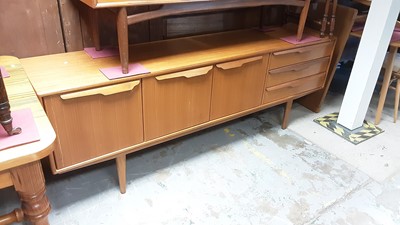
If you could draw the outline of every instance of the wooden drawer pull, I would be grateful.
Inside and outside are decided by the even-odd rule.
[[[65,100],[77,98],[82,97],[97,95],[102,95],[106,96],[129,91],[133,90],[136,86],[140,84],[140,81],[136,80],[138,81],[134,81],[120,84],[113,85],[97,88],[81,91],[60,95],[61,99]]]
[[[275,56],[279,56],[289,54],[299,54],[307,52],[312,51],[317,48],[322,48],[326,46],[332,44],[329,42],[327,43],[316,45],[309,46],[301,48],[293,49],[282,51],[271,53]]]
[[[287,88],[294,88],[299,86],[305,83],[307,81],[301,80],[297,80],[293,81],[289,83],[285,83],[280,85],[275,85],[277,86],[270,87],[265,90],[269,91],[273,91],[278,89]]]
[[[212,68],[212,66],[206,66],[208,67],[204,67],[190,70],[174,73],[169,74],[155,77],[157,81],[158,80],[160,81],[165,80],[172,79],[182,77],[189,78],[206,75]]]
[[[225,63],[218,64],[215,66],[221,69],[227,70],[228,69],[236,68],[240,67],[245,64],[248,63],[260,60],[264,57],[261,56],[256,56],[258,57],[255,57],[244,59],[239,60]]]
[[[315,64],[322,63],[329,60],[329,57],[325,57],[320,59],[315,60],[300,64],[296,64],[280,68],[271,70],[270,69],[269,74],[276,74],[290,72],[296,72],[311,68],[309,67]]]

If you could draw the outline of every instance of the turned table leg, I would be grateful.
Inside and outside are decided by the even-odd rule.
[[[333,0],[332,7],[331,17],[330,26],[330,30],[329,35],[331,39],[333,37],[333,33],[335,28],[336,10],[337,6],[337,0]]]
[[[127,11],[125,7],[123,7],[119,9],[117,16],[117,29],[118,41],[120,57],[122,69],[122,74],[127,74],[128,72],[129,52],[128,33],[128,30]]]
[[[45,182],[41,165],[40,161],[36,161],[31,163],[14,168],[10,170],[11,176],[15,189],[20,197],[21,203],[21,207],[23,211],[24,215],[24,219],[30,222],[35,225],[49,225],[48,216],[51,209],[50,204],[46,195]]]

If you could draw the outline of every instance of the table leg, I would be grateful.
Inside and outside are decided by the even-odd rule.
[[[99,28],[98,14],[98,10],[94,9],[89,9],[90,25],[90,30],[92,35],[93,41],[96,51],[100,51],[101,49],[100,37]]]
[[[399,48],[391,46],[390,49],[389,55],[387,59],[387,65],[386,65],[384,77],[382,85],[380,92],[380,96],[377,109],[376,112],[375,120],[375,124],[379,124],[381,119],[381,116],[385,101],[390,82],[391,77],[392,75],[395,57],[398,49]]]
[[[305,0],[304,6],[302,10],[300,15],[298,27],[297,34],[297,41],[300,41],[302,38],[305,25],[309,9],[310,4],[310,0]]]
[[[122,73],[127,75],[128,71],[129,51],[128,34],[128,26],[127,15],[127,11],[125,7],[123,7],[119,9],[117,17],[117,30],[120,58],[122,69]]]
[[[29,221],[35,225],[49,225],[48,216],[51,209],[50,204],[46,195],[45,182],[41,165],[40,161],[36,161],[31,163],[14,168],[10,170],[11,176],[15,189],[20,197],[21,203],[21,207],[23,211],[24,215],[24,219]]]

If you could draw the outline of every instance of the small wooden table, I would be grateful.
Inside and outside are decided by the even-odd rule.
[[[50,205],[46,195],[45,182],[40,160],[50,154],[53,149],[53,143],[56,136],[51,124],[46,115],[22,67],[18,58],[7,56],[0,56],[0,66],[5,66],[11,77],[4,79],[12,111],[20,109],[29,108],[32,110],[33,116],[40,135],[39,141],[2,150],[0,150],[0,188],[11,186],[15,188],[21,201],[21,206],[24,219],[38,225],[48,224],[48,215],[50,211]],[[18,220],[10,214],[9,215],[0,217],[0,224],[4,224]]]

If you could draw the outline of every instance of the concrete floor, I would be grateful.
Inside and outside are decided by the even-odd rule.
[[[374,164],[367,160],[368,156],[360,153],[368,150],[373,151],[375,147],[367,141],[357,147],[319,126],[315,126],[311,119],[319,117],[296,103],[288,129],[281,131],[279,123],[284,108],[277,107],[160,145],[147,150],[129,155],[127,159],[127,193],[122,196],[119,192],[114,161],[109,162],[62,175],[47,175],[47,192],[53,208],[49,218],[52,225],[140,224],[156,225],[161,224],[179,225],[200,224],[238,225],[251,224],[291,225],[309,224],[322,225],[334,224],[345,225],[400,224],[400,169],[382,170],[377,180],[368,172],[381,167],[381,160]],[[19,205],[13,189],[9,188],[0,190],[0,214],[9,212]],[[340,105],[340,95],[329,95],[324,111],[337,110]],[[400,129],[399,124],[384,128],[386,134],[399,134]],[[341,150],[337,155],[333,149],[347,149],[352,157],[344,158]],[[375,142],[387,141],[382,133],[369,141]],[[394,139],[385,147],[391,151],[397,150]]]

